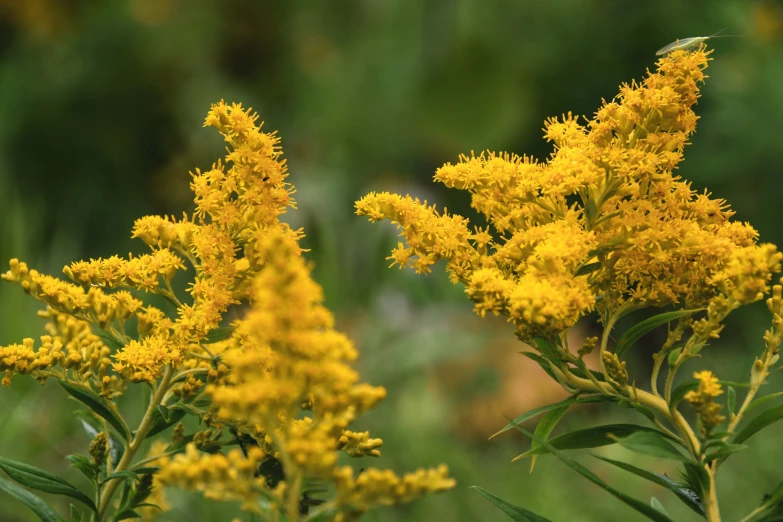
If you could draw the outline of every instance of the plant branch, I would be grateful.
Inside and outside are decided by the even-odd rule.
[[[159,385],[151,398],[144,416],[133,438],[126,448],[122,458],[115,468],[115,473],[121,471],[128,469],[135,455],[152,426],[153,413],[161,401],[170,384],[174,371],[171,366],[167,366],[163,376]],[[109,480],[105,484],[106,489],[98,509],[97,521],[101,522],[111,502],[113,495],[123,479],[118,478]]]

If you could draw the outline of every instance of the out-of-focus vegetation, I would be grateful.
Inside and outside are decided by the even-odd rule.
[[[381,465],[405,469],[448,462],[459,484],[455,491],[367,516],[367,520],[501,520],[503,516],[468,486],[475,484],[555,520],[637,520],[636,515],[552,459],[542,458],[531,477],[525,463],[509,463],[525,442],[511,435],[487,441],[508,416],[557,399],[561,393],[515,352],[522,349],[503,321],[478,321],[463,296],[437,271],[427,279],[386,268],[385,252],[395,241],[391,228],[384,234],[353,214],[353,201],[372,189],[411,193],[472,216],[466,196],[430,183],[434,169],[465,151],[491,149],[545,156],[551,151],[539,131],[545,117],[568,111],[588,115],[624,81],[640,77],[654,61],[654,51],[677,38],[710,34],[722,28],[745,37],[711,41],[716,52],[697,112],[702,118],[680,174],[730,202],[740,219],[752,222],[764,240],[783,245],[783,144],[779,130],[783,113],[783,2],[749,0],[628,2],[588,0],[549,2],[363,0],[311,3],[222,0],[116,0],[110,1],[0,0],[0,262],[16,256],[44,271],[56,273],[70,260],[144,249],[128,237],[133,219],[146,213],[176,213],[190,202],[188,170],[207,165],[225,147],[215,133],[199,128],[210,103],[223,98],[253,107],[282,136],[300,209],[292,219],[305,229],[316,278],[325,288],[327,302],[363,353],[359,365],[364,380],[389,388],[389,397],[362,425],[385,440]],[[53,388],[17,378],[11,389],[0,389],[0,454],[67,474],[64,455],[85,449],[88,439],[70,413],[75,406]],[[780,426],[768,429],[747,451],[727,465],[719,489],[726,520],[747,511],[779,476]],[[741,381],[769,321],[762,303],[731,319],[712,359],[724,379]],[[0,345],[38,334],[38,304],[7,283],[0,286]],[[162,520],[229,520],[236,508],[205,503],[195,496],[172,493],[175,508]],[[696,519],[679,502],[618,471],[588,463],[605,478],[639,497],[657,496],[677,521]],[[568,418],[561,429],[604,421],[605,411],[585,408]],[[31,520],[5,497],[0,500],[0,520]],[[636,364],[650,364],[649,354],[639,349]],[[777,375],[768,386],[781,388]]]

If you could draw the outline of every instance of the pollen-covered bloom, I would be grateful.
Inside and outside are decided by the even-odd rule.
[[[575,324],[580,317],[597,308],[604,316],[627,304],[637,308],[675,306],[702,308],[720,293],[742,304],[760,299],[769,289],[770,274],[779,269],[781,255],[773,245],[757,244],[757,232],[748,224],[731,221],[733,213],[724,201],[695,190],[675,173],[698,118],[691,108],[697,101],[709,54],[703,46],[695,51],[679,50],[662,57],[642,83],[622,84],[618,97],[603,104],[589,121],[570,114],[545,121],[544,136],[555,148],[544,163],[526,156],[490,152],[460,157],[457,164],[447,164],[436,171],[435,180],[471,194],[473,207],[486,218],[489,229],[473,233],[466,218],[446,213],[406,196],[371,193],[356,203],[357,213],[374,221],[388,219],[397,224],[404,239],[391,255],[395,263],[425,272],[439,259],[445,259],[453,281],[462,283],[477,312],[503,315],[516,325],[520,338],[550,337]]]

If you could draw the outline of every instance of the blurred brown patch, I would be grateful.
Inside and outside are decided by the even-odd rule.
[[[452,420],[454,434],[466,440],[483,441],[507,424],[503,416],[515,417],[529,410],[564,399],[570,395],[534,362],[517,352],[533,350],[515,338],[506,322],[497,320],[489,321],[485,318],[481,323],[496,332],[481,352],[464,359],[443,363],[432,371],[432,385],[438,388],[439,392],[449,397],[461,406],[456,409]],[[588,335],[586,330],[577,326],[571,329],[569,336],[569,345],[574,353]],[[598,369],[597,349],[585,359],[591,369]]]

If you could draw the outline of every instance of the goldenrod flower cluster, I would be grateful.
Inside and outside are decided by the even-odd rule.
[[[414,198],[387,193],[370,193],[356,203],[356,212],[372,221],[387,219],[396,224],[403,238],[387,259],[425,274],[441,259],[453,283],[462,283],[476,313],[501,315],[516,327],[516,335],[539,353],[524,352],[570,393],[612,400],[635,409],[656,425],[657,436],[676,441],[701,468],[688,485],[698,490],[707,520],[720,521],[715,484],[718,468],[732,447],[727,445],[778,358],[783,335],[783,285],[775,285],[767,304],[773,315],[772,326],[765,334],[766,350],[754,361],[744,401],[733,411],[724,432],[713,429],[726,420],[716,399],[724,391],[711,371],[695,372],[696,382],[676,384],[677,371],[721,333],[726,317],[737,308],[765,298],[783,257],[774,245],[758,243],[758,233],[749,224],[735,221],[727,202],[695,189],[676,173],[698,118],[693,111],[710,57],[702,38],[679,44],[658,60],[656,69],[641,82],[621,85],[619,95],[599,108],[590,120],[569,114],[547,120],[543,131],[554,150],[545,161],[507,153],[486,152],[461,156],[456,164],[448,163],[436,170],[434,179],[448,187],[468,191],[472,206],[487,222],[473,227],[467,219]],[[644,334],[667,325],[666,340],[654,354],[649,391],[638,388],[622,357]],[[594,311],[602,327],[600,339],[592,336],[573,348],[569,328]],[[633,312],[652,308],[664,309],[628,328],[612,344],[614,327]],[[684,397],[696,411],[699,430],[694,430],[678,408]],[[589,369],[584,357],[598,347],[599,371]],[[735,409],[737,396],[732,388],[729,401]],[[659,383],[662,371],[667,371],[663,387]],[[538,428],[552,420],[547,415]]]
[[[608,313],[630,303],[638,307],[675,305],[699,309],[719,294],[743,304],[760,299],[767,289],[771,272],[777,271],[781,257],[773,245],[757,244],[757,232],[748,224],[731,221],[732,212],[724,201],[696,191],[675,173],[698,117],[693,113],[709,55],[703,47],[695,51],[675,51],[659,59],[656,70],[641,83],[621,86],[619,97],[601,107],[592,119],[583,121],[571,114],[545,122],[545,138],[554,144],[554,152],[545,163],[528,157],[492,152],[460,157],[459,164],[446,164],[437,171],[434,180],[471,193],[473,207],[486,217],[489,228],[470,228],[466,218],[441,212],[424,202],[387,193],[372,193],[357,202],[357,213],[375,221],[386,218],[397,224],[406,240],[391,253],[392,263],[426,272],[432,264],[443,258],[453,281],[463,282],[478,314],[500,314],[516,325],[522,339],[558,334],[594,308]]]
[[[262,132],[255,116],[241,105],[213,104],[204,125],[217,128],[228,144],[226,159],[191,175],[196,211],[183,217],[147,216],[135,221],[132,234],[150,247],[150,254],[108,257],[72,263],[62,270],[72,282],[41,274],[15,258],[3,279],[19,284],[25,291],[48,305],[49,330],[37,350],[32,339],[0,349],[0,369],[8,386],[14,374],[30,374],[41,381],[51,377],[76,386],[78,390],[111,399],[124,392],[128,383],[149,383],[153,390],[152,401],[138,430],[122,434],[132,437],[120,462],[108,463],[116,471],[126,470],[153,424],[164,422],[162,411],[183,410],[199,416],[209,429],[187,436],[181,423],[175,426],[171,448],[158,448],[146,461],[157,461],[163,469],[143,487],[145,498],[157,483],[203,491],[208,498],[240,500],[247,510],[282,512],[293,522],[303,515],[299,504],[308,498],[307,483],[315,478],[336,484],[337,497],[318,501],[335,518],[352,519],[371,507],[410,500],[425,493],[446,490],[454,485],[444,468],[398,477],[389,471],[368,470],[354,480],[351,468],[338,467],[340,452],[352,457],[379,457],[382,440],[348,429],[351,423],[385,397],[385,389],[360,382],[358,373],[349,365],[359,355],[348,337],[334,329],[334,317],[323,305],[323,289],[313,281],[299,241],[303,234],[278,220],[294,203],[286,165],[276,135]],[[144,303],[136,296],[143,292],[157,294],[171,303],[174,314]],[[244,318],[226,326],[223,316],[230,306],[243,304],[248,311]],[[186,300],[174,291],[177,274],[192,271]],[[280,465],[280,476],[270,478],[260,471],[262,465]],[[118,481],[110,481],[100,512],[105,512]],[[223,454],[220,449],[229,443],[241,446]],[[107,401],[106,408],[118,414],[116,404]]]
[[[265,489],[264,479],[256,474],[257,467],[265,453],[259,448],[254,446],[245,456],[240,449],[232,449],[227,454],[203,455],[194,444],[188,444],[185,453],[177,455],[171,459],[164,459],[157,462],[162,466],[162,470],[157,477],[162,485],[174,484],[178,486],[203,492],[206,498],[217,500],[237,500],[245,502],[243,509],[258,511],[257,498]]]
[[[701,428],[704,433],[708,433],[716,426],[725,420],[724,416],[720,415],[721,405],[714,402],[714,399],[724,393],[718,379],[711,371],[705,370],[706,371],[695,372],[694,377],[699,381],[698,389],[694,391],[690,391],[685,395],[685,399],[694,407],[698,414]]]
[[[389,470],[381,470],[374,468],[369,468],[354,478],[353,468],[345,467],[337,469],[335,475],[339,501],[344,505],[353,506],[354,510],[341,513],[335,520],[339,522],[346,522],[358,518],[367,508],[379,505],[390,505],[402,502],[407,502],[428,493],[441,491],[453,487],[454,483],[453,479],[447,478],[448,470],[444,464],[437,468],[428,470],[420,469],[415,472],[399,477]]]

